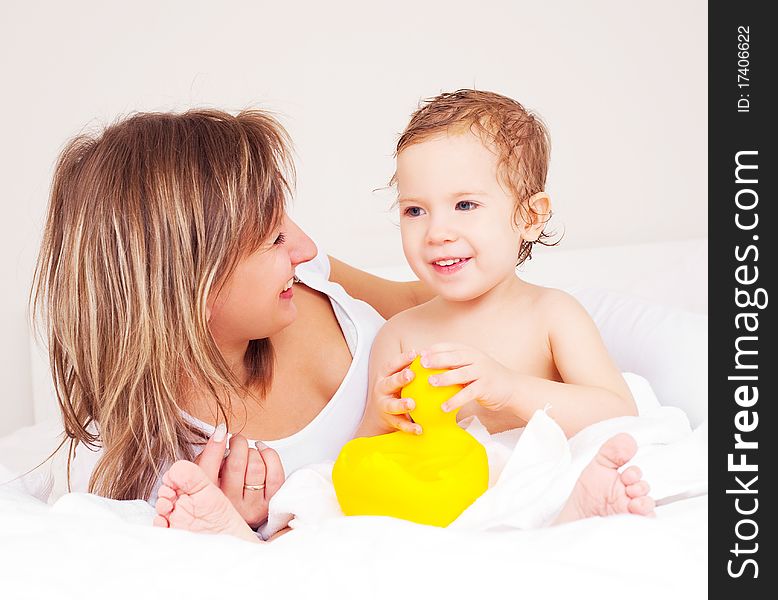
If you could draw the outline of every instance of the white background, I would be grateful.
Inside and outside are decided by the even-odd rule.
[[[70,2],[4,2],[0,7],[0,72],[2,76],[2,154],[0,158],[0,277],[2,281],[0,363],[0,434],[32,421],[29,333],[26,316],[27,296],[40,237],[53,164],[65,141],[85,128],[91,129],[138,110],[178,110],[199,105],[234,110],[256,106],[275,110],[295,141],[299,177],[292,214],[326,251],[362,267],[379,267],[403,263],[395,216],[388,211],[391,195],[382,189],[393,172],[393,145],[420,99],[466,86],[501,92],[537,111],[549,126],[552,140],[552,165],[548,189],[554,202],[556,229],[566,231],[561,248],[573,249],[641,242],[682,240],[707,237],[707,7],[701,0],[640,2],[600,1],[363,2],[358,0],[315,2],[186,1]]]

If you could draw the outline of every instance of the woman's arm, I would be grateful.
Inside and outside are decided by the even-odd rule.
[[[330,267],[330,280],[339,284],[352,296],[366,302],[375,308],[386,320],[398,313],[428,301],[435,296],[421,281],[402,282],[392,281],[375,276],[345,263],[329,255]]]

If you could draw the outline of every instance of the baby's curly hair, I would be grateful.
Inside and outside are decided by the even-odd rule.
[[[527,110],[517,101],[496,93],[471,89],[461,89],[454,92],[443,93],[420,104],[398,141],[395,152],[395,157],[404,149],[442,132],[463,132],[469,130],[478,135],[487,144],[493,144],[498,154],[498,176],[514,197],[515,205],[513,216],[514,223],[518,225],[520,217],[525,223],[533,223],[537,219],[543,219],[547,223],[552,214],[537,214],[528,203],[529,198],[545,189],[550,156],[550,138],[545,125],[538,116]],[[544,228],[536,241],[522,240],[516,266],[531,258],[533,244],[556,245],[547,241],[553,235],[546,233]],[[396,184],[396,172],[389,184]]]

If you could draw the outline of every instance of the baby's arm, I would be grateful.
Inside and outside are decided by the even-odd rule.
[[[544,317],[548,323],[548,336],[554,363],[564,383],[523,375],[517,379],[517,400],[514,406],[517,416],[525,420],[529,419],[534,411],[552,405],[549,412],[569,437],[589,425],[612,417],[637,415],[637,409],[628,386],[606,349],[596,325],[586,311],[572,296],[558,290],[549,290],[544,302]]]
[[[403,354],[398,330],[394,321],[387,321],[378,333],[371,349],[368,380],[368,398],[364,415],[355,437],[373,436],[400,430],[419,434],[420,428],[409,419],[408,412],[414,408],[414,404],[400,398],[400,390],[414,378],[413,372],[406,368],[416,356],[416,352],[407,352]]]

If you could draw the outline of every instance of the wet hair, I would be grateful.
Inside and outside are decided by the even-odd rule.
[[[517,101],[496,93],[471,89],[461,89],[454,92],[446,92],[422,102],[400,137],[395,150],[395,156],[411,145],[422,142],[442,133],[460,133],[470,131],[479,136],[484,143],[496,151],[498,159],[498,177],[514,198],[513,223],[519,225],[519,218],[529,225],[541,220],[546,224],[552,214],[537,214],[527,202],[534,194],[544,191],[550,159],[550,139],[546,127],[538,116],[527,110]],[[533,244],[556,245],[547,241],[553,236],[545,232],[545,225],[537,240],[522,240],[517,260],[517,266],[531,257]],[[389,184],[396,184],[396,172]]]

